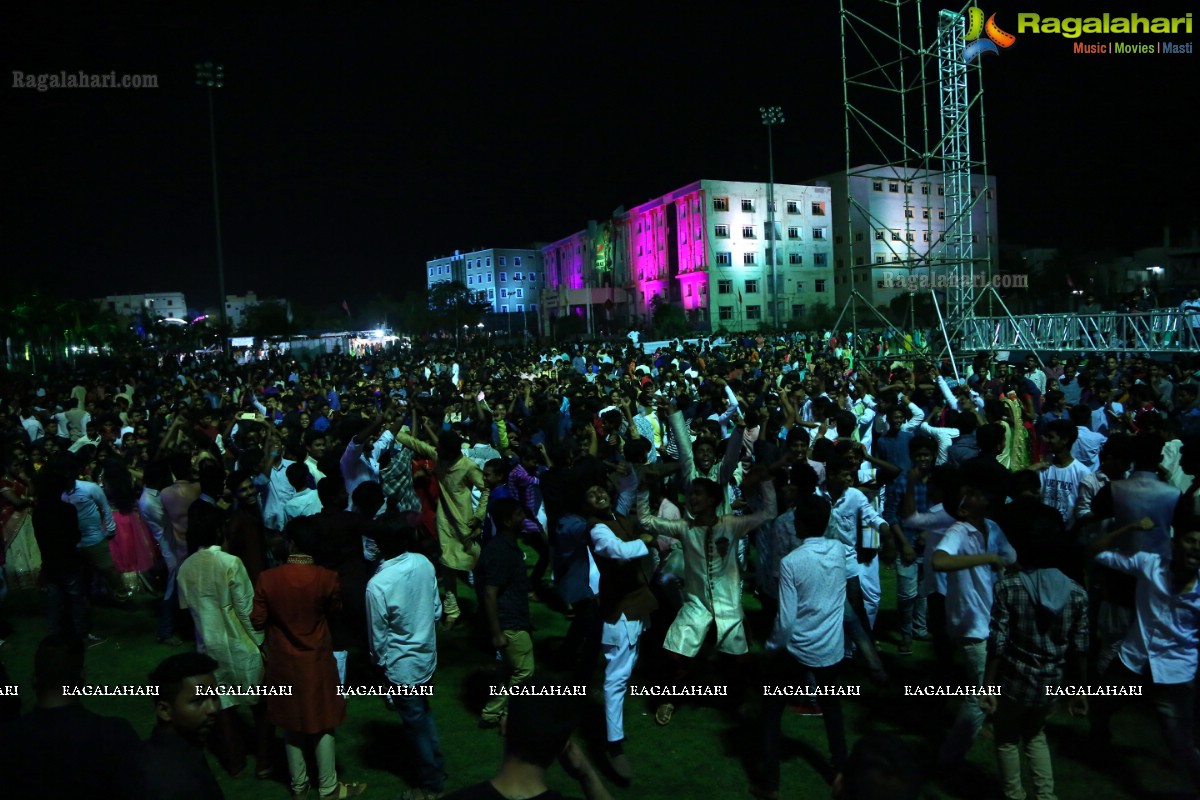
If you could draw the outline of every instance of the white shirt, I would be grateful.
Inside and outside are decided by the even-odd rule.
[[[285,459],[281,459],[280,464],[272,468],[268,477],[268,488],[263,506],[264,524],[268,529],[282,531],[285,524],[284,510],[286,503],[294,497],[296,492],[286,477],[286,469],[295,462]]]
[[[1083,479],[1093,471],[1082,462],[1073,460],[1068,467],[1051,466],[1040,473],[1043,502],[1058,509],[1068,529],[1074,524],[1076,502],[1078,498],[1080,485]]]
[[[38,441],[40,439],[44,438],[45,434],[43,425],[36,416],[22,417],[21,423],[28,436],[31,443]]]
[[[946,627],[948,635],[955,638],[987,640],[989,636],[994,586],[1004,572],[991,566],[982,565],[947,572]],[[935,551],[954,556],[999,553],[1009,565],[1016,561],[1017,555],[996,523],[991,520],[985,520],[988,532],[986,544],[981,532],[965,521],[960,521],[946,531]]]
[[[957,520],[946,511],[943,504],[938,503],[925,512],[918,512],[901,520],[902,526],[925,532],[923,557],[926,565],[922,582],[918,590],[918,596],[925,597],[935,593],[946,597],[947,591],[946,572],[938,572],[932,569],[932,558],[945,532],[957,524]]]
[[[1194,585],[1187,593],[1175,594],[1171,585],[1170,561],[1157,554],[1144,552],[1126,556],[1112,550],[1096,555],[1096,563],[1137,577],[1134,623],[1122,642],[1118,655],[1124,665],[1136,674],[1142,674],[1148,664],[1151,677],[1156,684],[1180,684],[1193,680],[1197,671],[1197,637],[1200,632],[1200,585]]]
[[[779,608],[773,632],[765,647],[769,651],[786,650],[801,663],[810,667],[832,666],[843,660],[845,653],[843,622],[846,593],[846,583],[839,567],[843,562],[843,549],[837,541],[819,537],[808,537],[780,562],[779,591]]]
[[[416,553],[405,553],[383,562],[367,585],[366,600],[370,650],[373,661],[382,668],[391,683],[400,686],[413,686],[426,684],[431,680],[437,667],[436,622],[442,615],[442,606],[438,593],[434,567],[428,559]]]
[[[317,490],[306,488],[296,494],[283,505],[283,520],[285,527],[292,519],[319,514],[323,508]]]
[[[845,579],[859,576],[862,566],[858,561],[859,527],[861,522],[862,546],[868,549],[878,549],[879,539],[876,531],[887,523],[874,507],[864,493],[854,487],[846,489],[843,495],[833,504],[829,524],[824,537],[842,542],[845,561]]]
[[[1077,426],[1078,437],[1071,450],[1072,458],[1085,466],[1092,473],[1099,471],[1100,465],[1099,453],[1108,438],[1102,434],[1096,433],[1083,426]]]

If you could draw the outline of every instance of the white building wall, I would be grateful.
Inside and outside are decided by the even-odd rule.
[[[125,316],[143,315],[149,321],[157,318],[174,319],[187,319],[187,306],[184,294],[180,292],[162,292],[158,293],[117,295],[107,296],[100,301],[118,314]]]
[[[494,313],[515,313],[519,310],[537,312],[538,296],[544,284],[543,254],[540,250],[517,248],[489,248],[426,261],[427,288],[443,282],[458,281],[489,303]]]

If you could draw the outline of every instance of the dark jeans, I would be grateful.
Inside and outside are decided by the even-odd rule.
[[[764,697],[761,782],[761,789],[765,791],[778,791],[780,782],[780,760],[779,755],[784,711],[792,697]],[[787,654],[775,654],[768,657],[766,683],[772,686],[837,686],[839,667],[808,667]],[[834,773],[843,773],[848,759],[843,712],[839,696],[830,695],[819,698]]]
[[[871,672],[882,672],[883,665],[875,645],[870,623],[865,606],[859,579],[855,577],[847,580],[846,601],[844,618],[845,637],[855,645],[856,652],[864,661]]]
[[[954,642],[947,633],[945,607],[945,597],[940,594],[930,594],[927,598],[927,626],[932,639],[932,644],[935,657],[935,669],[945,676],[953,673],[954,655]]]
[[[175,619],[179,609],[179,604],[174,577],[172,575],[168,582],[168,586],[160,605],[157,628],[157,635],[160,640],[166,639],[176,633]]]
[[[1193,722],[1195,710],[1195,682],[1176,684],[1155,684],[1147,677],[1140,676],[1128,669],[1119,657],[1114,659],[1103,675],[1101,685],[1141,685],[1153,704],[1163,734],[1174,761],[1185,769],[1194,787],[1200,791],[1200,753],[1196,746]],[[1090,704],[1091,733],[1094,739],[1103,744],[1111,740],[1111,719],[1126,699],[1119,697],[1095,697]]]
[[[83,638],[91,633],[90,611],[87,582],[82,572],[65,572],[63,573],[46,573],[48,630],[49,635],[54,636],[68,634]]]
[[[438,732],[427,697],[398,695],[394,699],[394,706],[404,722],[404,735],[411,751],[418,758],[418,765],[420,788],[434,792],[442,792],[446,777],[444,760],[441,753]]]
[[[561,647],[564,662],[570,659],[572,683],[576,685],[586,685],[591,683],[601,650],[601,638],[603,621],[600,615],[598,601],[594,598],[571,604],[575,615],[569,627]]]

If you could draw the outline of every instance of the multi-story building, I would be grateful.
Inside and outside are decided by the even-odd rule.
[[[188,312],[184,294],[180,292],[153,293],[106,296],[98,302],[121,316],[142,316],[147,323],[158,319],[172,319],[187,320]]]
[[[897,283],[909,277],[937,276],[939,264],[944,266],[946,228],[954,222],[947,219],[942,173],[868,164],[816,179],[832,188],[835,301],[841,308],[856,290],[871,304],[882,308],[910,291]],[[989,261],[994,270],[999,262],[998,213],[995,175],[987,175],[986,187],[983,175],[972,175],[971,182],[973,202],[970,215],[972,256],[976,275],[985,275]]]
[[[499,314],[538,313],[538,297],[544,283],[543,254],[539,249],[490,248],[464,253],[457,251],[451,256],[426,261],[428,289],[442,282],[458,281],[490,305],[493,313]]]
[[[612,324],[639,326],[649,321],[655,297],[682,306],[695,329],[755,330],[764,324],[781,327],[801,325],[817,307],[833,305],[832,221],[831,192],[829,186],[774,184],[774,212],[768,209],[768,184],[702,179],[637,206],[545,247],[546,285],[542,293],[543,331],[549,332],[553,319],[572,313],[588,319],[591,331]]]
[[[259,298],[254,291],[249,291],[244,295],[227,295],[225,301],[227,320],[232,330],[239,330],[245,323],[248,309],[261,304],[273,304],[287,307],[286,299],[273,299]]]

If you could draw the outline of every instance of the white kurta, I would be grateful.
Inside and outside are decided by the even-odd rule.
[[[198,639],[198,649],[216,660],[219,665],[215,675],[218,686],[253,687],[261,683],[263,668],[262,654],[259,648],[264,639],[264,633],[254,630],[250,620],[253,604],[254,590],[242,561],[238,557],[221,551],[218,546],[199,550],[180,565],[177,581],[181,608],[189,609],[195,622]],[[254,704],[257,698],[222,695],[220,699],[222,708],[243,704]]]
[[[762,511],[742,517],[723,515],[711,528],[686,520],[666,520],[643,514],[641,523],[652,532],[680,539],[683,543],[684,561],[684,602],[664,641],[665,649],[691,658],[699,653],[710,626],[715,624],[718,651],[739,656],[748,652],[741,596],[740,571],[737,562],[737,541],[777,515],[774,486],[768,481],[763,484],[764,507]]]

